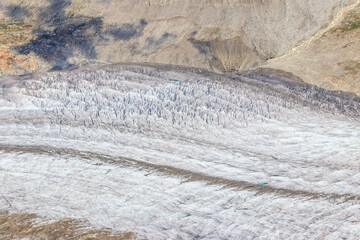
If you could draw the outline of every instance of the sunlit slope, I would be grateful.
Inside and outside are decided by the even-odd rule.
[[[353,92],[360,96],[360,5],[360,1],[355,8],[343,12],[338,21],[333,24],[314,39],[305,43],[299,47],[278,59],[275,59],[265,66],[280,69],[291,72],[302,78],[306,82],[314,84],[327,89],[336,90],[340,90],[348,92]]]
[[[0,7],[0,16],[6,21],[21,21],[33,27],[31,32],[26,34],[32,41],[25,43],[19,42],[12,45],[15,54],[20,54],[36,60],[36,64],[30,63],[34,68],[21,67],[4,71],[3,74],[18,74],[42,70],[69,68],[98,61],[117,62],[152,62],[199,67],[221,72],[255,68],[264,64],[267,60],[281,56],[298,44],[314,35],[329,24],[339,11],[357,0],[328,0],[324,1],[312,0],[303,1],[267,0],[204,1],[200,0],[147,0],[106,1],[62,0],[58,1],[48,0],[33,1],[11,0],[2,0]]]

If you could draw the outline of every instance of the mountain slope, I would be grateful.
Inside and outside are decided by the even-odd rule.
[[[265,66],[279,69],[294,73],[308,83],[315,84],[321,87],[332,90],[340,90],[349,92],[353,92],[360,96],[360,4],[360,0],[352,9],[348,9],[348,11],[342,12],[341,21],[336,22],[329,28],[319,33],[316,39],[306,42],[299,47],[282,57],[272,60]]]
[[[48,0],[35,1],[5,0],[1,3],[0,16],[11,21],[17,20],[24,21],[33,27],[28,44],[18,43],[12,45],[16,54],[20,53],[26,56],[33,54],[39,64],[31,64],[35,69],[21,68],[8,73],[22,73],[30,71],[67,68],[98,60],[112,62],[153,62],[205,68],[213,71],[220,72],[255,68],[264,64],[266,60],[280,56],[297,44],[313,35],[329,23],[339,10],[355,2],[354,0],[328,0],[324,1],[312,0],[296,0],[292,1],[278,0],[263,1],[259,0],[212,1],[194,0],[103,1],[65,0],[58,1]]]

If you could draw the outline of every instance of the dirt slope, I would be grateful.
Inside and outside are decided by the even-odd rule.
[[[318,38],[308,42],[286,55],[277,59],[272,60],[266,67],[279,69],[294,73],[305,81],[330,90],[340,90],[349,92],[353,92],[360,96],[360,1],[359,0],[355,8],[342,12],[341,21],[336,22],[324,32],[318,36]]]
[[[61,69],[97,61],[116,62],[151,62],[182,65],[204,68],[218,72],[223,72],[255,68],[264,64],[266,60],[280,56],[297,44],[310,37],[328,24],[340,9],[355,2],[355,0],[328,0],[324,1],[312,0],[295,0],[290,2],[283,0],[236,0],[232,1],[218,0],[146,0],[107,1],[91,0],[41,0],[37,1],[3,0],[0,7],[0,16],[8,21],[18,20],[32,26],[32,31],[26,33],[29,43],[17,42],[12,43],[13,54],[38,57],[34,67],[36,70]],[[20,67],[20,69],[2,69],[3,73],[17,74],[36,71],[32,68]]]

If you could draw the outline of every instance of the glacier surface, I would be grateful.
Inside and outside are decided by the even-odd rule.
[[[132,231],[150,239],[289,239],[360,239],[360,164],[360,123],[359,118],[360,100],[355,96],[329,91],[281,77],[239,73],[226,77],[208,73],[199,73],[187,70],[178,71],[148,66],[119,65],[62,72],[55,72],[15,78],[0,79],[0,209],[18,212],[35,213],[42,217],[57,219],[68,217],[83,219],[95,227],[108,227],[116,231]]]

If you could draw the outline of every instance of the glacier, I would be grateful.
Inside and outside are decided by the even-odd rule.
[[[360,150],[360,99],[354,95],[326,90],[282,76],[248,72],[219,75],[200,70],[142,65],[121,65],[91,67],[70,71],[43,73],[19,77],[0,78],[0,208],[13,212],[27,212],[51,219],[74,218],[85,220],[94,228],[107,227],[115,231],[134,231],[138,236],[156,239],[360,239],[360,174],[359,170]]]

